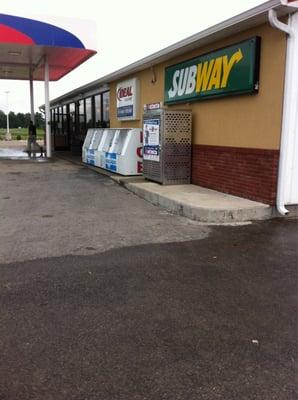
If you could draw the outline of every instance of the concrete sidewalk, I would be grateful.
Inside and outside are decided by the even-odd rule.
[[[100,168],[89,165],[82,162],[80,157],[65,153],[55,153],[55,156],[87,167],[98,173],[108,176],[117,183],[122,185],[130,191],[149,202],[166,209],[167,211],[184,216],[193,220],[209,223],[219,224],[226,223],[246,222],[256,220],[263,220],[271,218],[274,214],[273,208],[268,205],[223,193],[191,184],[187,185],[164,185],[146,180],[141,176],[133,176],[125,177]]]
[[[158,205],[176,214],[182,215],[194,220],[210,223],[226,223],[268,219],[272,216],[272,211],[270,206],[205,188],[190,184],[188,185],[177,185],[165,186],[155,183],[143,180],[139,182],[132,182],[128,181],[123,181],[124,186],[129,190],[153,204]]]

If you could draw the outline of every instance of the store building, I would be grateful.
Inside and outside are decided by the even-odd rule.
[[[271,0],[255,8],[212,27],[113,73],[51,101],[51,115],[55,149],[67,149],[79,152],[88,127],[141,128],[144,105],[158,105],[175,110],[190,110],[192,114],[192,157],[191,180],[194,184],[272,205],[276,204],[280,213],[286,213],[285,205],[298,204],[298,128],[296,123],[298,110],[298,77],[296,73],[298,66],[298,1]]]

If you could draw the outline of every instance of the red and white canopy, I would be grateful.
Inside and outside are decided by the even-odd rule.
[[[86,31],[90,33],[90,29],[85,29],[83,21],[72,21],[71,27],[80,31],[80,38],[73,33],[63,28],[48,22],[41,21],[9,15],[0,14],[0,79],[16,79],[29,80],[29,72],[32,73],[33,80],[44,80],[44,56],[47,56],[49,67],[49,79],[55,81],[67,74],[96,53],[96,51],[87,47],[82,38]]]

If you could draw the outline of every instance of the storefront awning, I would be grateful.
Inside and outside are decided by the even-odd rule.
[[[72,33],[66,30],[51,24],[35,20],[2,14],[0,14],[0,79],[7,79],[28,80],[31,73],[33,80],[44,80],[44,58],[47,57],[49,68],[49,79],[54,82],[67,74],[96,53],[95,50],[85,48],[81,40]]]

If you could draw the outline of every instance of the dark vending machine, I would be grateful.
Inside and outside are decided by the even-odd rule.
[[[190,111],[178,111],[163,109],[145,111],[143,115],[143,174],[145,178],[164,184],[185,184],[190,183],[191,175],[191,144],[192,122],[192,115]]]

